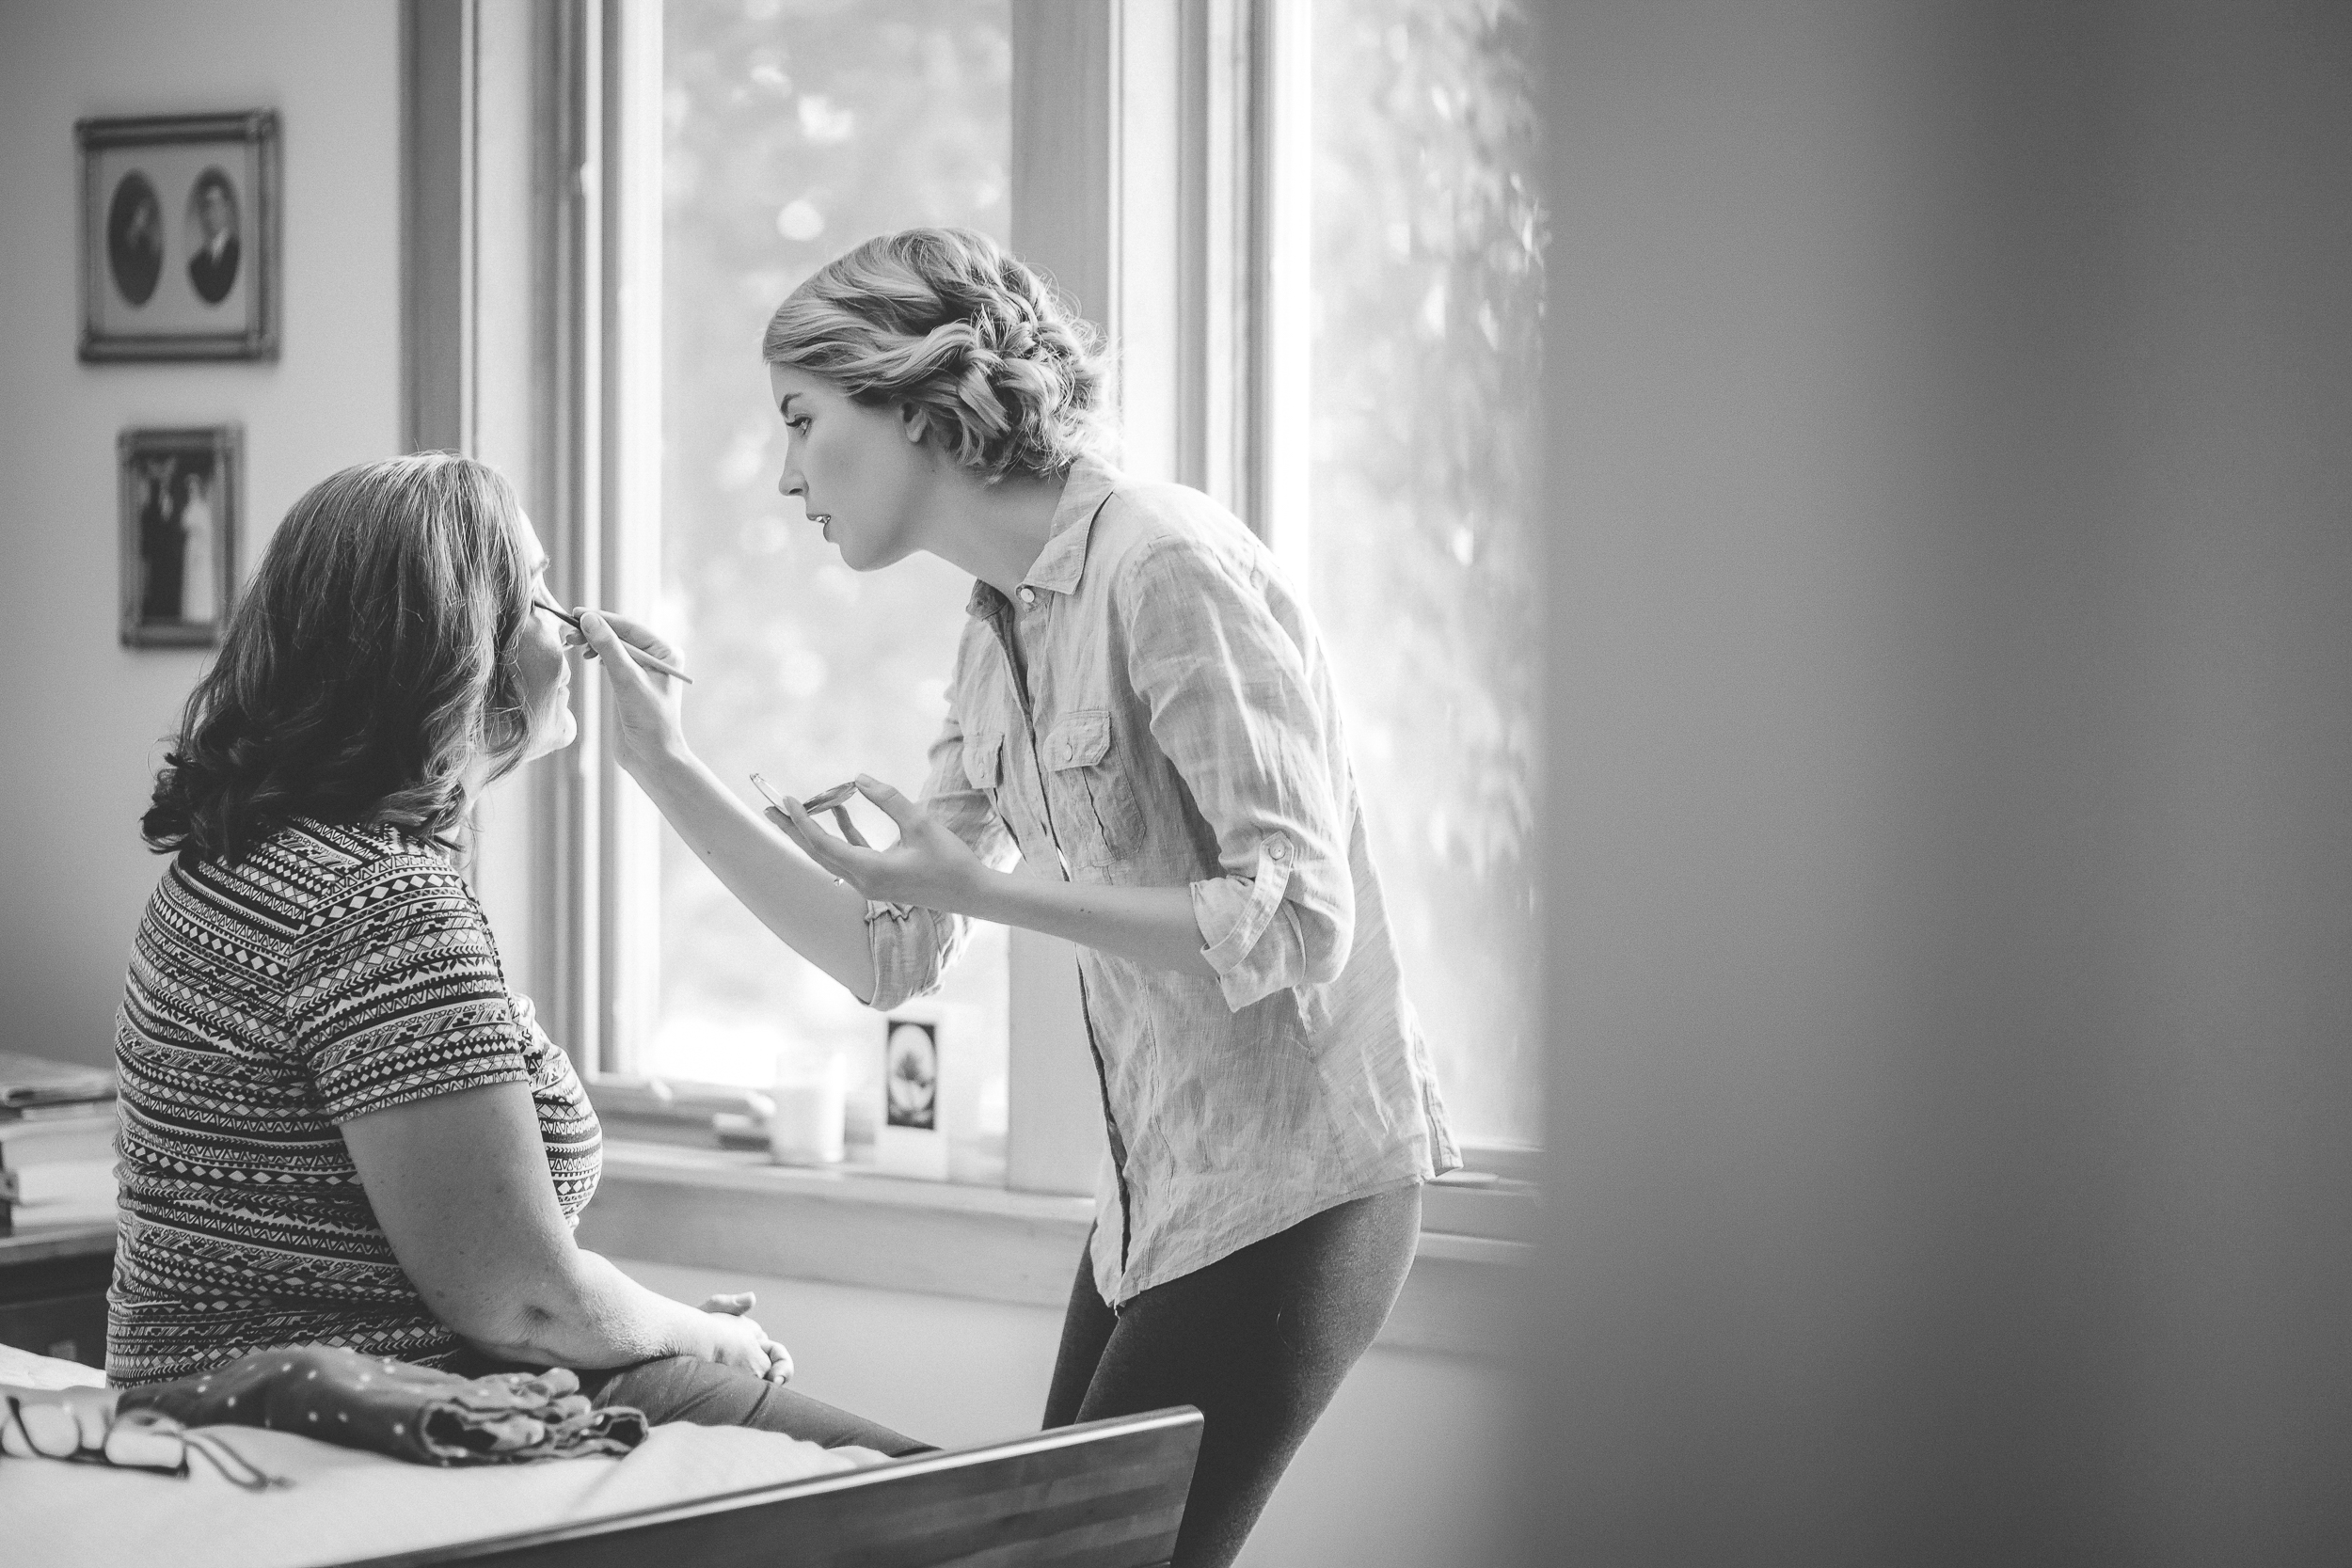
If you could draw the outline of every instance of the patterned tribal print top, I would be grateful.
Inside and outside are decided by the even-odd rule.
[[[592,1196],[600,1169],[600,1127],[568,1060],[537,1027],[529,1002],[506,990],[495,941],[470,889],[432,845],[390,829],[297,822],[235,863],[172,864],[151,899],[136,934],[116,1034],[122,1109],[118,1147],[121,1227],[109,1305],[107,1375],[118,1386],[153,1382],[220,1365],[256,1348],[319,1342],[433,1365],[460,1345],[428,1310],[379,1229],[337,1124],[370,1112],[475,1086],[523,1081],[532,1085],[555,1191],[572,1219]]]

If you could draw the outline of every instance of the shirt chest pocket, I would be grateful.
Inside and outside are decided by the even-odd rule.
[[[1062,715],[1048,731],[1041,748],[1041,760],[1064,848],[1089,863],[1104,865],[1136,847],[1142,836],[1141,815],[1130,782],[1119,763],[1110,711],[1086,708]]]
[[[966,733],[961,742],[961,762],[966,781],[971,787],[985,794],[1000,819],[1009,822],[1002,797],[1002,768],[1003,736],[996,733]]]

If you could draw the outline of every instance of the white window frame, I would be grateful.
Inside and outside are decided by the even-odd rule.
[[[1249,175],[1256,4],[1251,0],[1016,0],[1013,6],[1011,241],[1014,251],[1048,273],[1083,315],[1104,328],[1114,350],[1113,395],[1124,468],[1139,477],[1192,483],[1245,515],[1258,511],[1249,493],[1253,354],[1247,309],[1255,189]],[[1059,940],[1019,929],[1011,932],[1008,1185],[1025,1191],[1083,1192],[1089,1188],[1104,1148],[1099,1094],[1079,1007],[1073,950]]]
[[[1119,348],[1113,395],[1128,468],[1146,477],[1184,478],[1247,510],[1243,387],[1248,348],[1231,325],[1247,288],[1249,0],[1016,0],[1013,9],[1012,246],[1049,273]],[[630,113],[659,113],[660,0],[596,0],[571,51],[578,144],[599,151],[577,182],[578,233],[596,234],[578,293],[601,318],[578,335],[602,349],[603,375],[584,365],[576,406],[599,413],[579,443],[580,468],[601,487],[558,564],[624,612],[642,610],[658,571],[658,473],[630,455],[658,450],[660,376],[628,367],[650,363],[648,319],[659,307],[659,230],[625,215],[649,199],[650,137],[628,135]],[[641,795],[619,784],[601,733],[582,733],[581,767],[548,791],[555,826],[542,851],[595,870],[575,882],[555,954],[564,1022],[596,1076],[612,1082],[653,1013],[642,964],[623,960],[651,944],[628,926],[654,908],[656,827]],[[1009,934],[1008,1186],[1025,1192],[1089,1192],[1104,1148],[1099,1092],[1080,1015],[1073,949],[1058,940],[1018,929]]]
[[[622,135],[630,114],[659,116],[661,0],[405,0],[407,289],[406,400],[411,443],[478,453],[518,480],[565,600],[642,613],[658,579],[660,228],[620,219],[659,177],[659,143]],[[1302,150],[1303,137],[1271,135],[1268,118],[1304,91],[1308,13],[1304,0],[1013,0],[1011,243],[1109,334],[1124,467],[1196,485],[1232,509],[1288,558],[1304,556],[1306,511],[1288,495],[1298,467],[1270,460],[1295,438],[1276,424],[1304,372],[1304,204],[1268,146]],[[618,774],[596,703],[583,703],[579,744],[501,784],[478,812],[474,876],[506,947],[509,973],[609,1105],[628,1099],[627,1043],[649,1033],[653,1000],[627,956],[648,945],[659,840],[651,804]],[[1104,1146],[1098,1088],[1078,1007],[1073,954],[1061,941],[1016,929],[1010,939],[1009,1188],[1045,1195],[1089,1192]],[[1474,1151],[1473,1164],[1515,1177],[1526,1167],[1521,1151]]]

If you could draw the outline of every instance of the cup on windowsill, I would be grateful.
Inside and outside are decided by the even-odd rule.
[[[847,1066],[837,1054],[818,1060],[780,1063],[777,1080],[769,1092],[775,1105],[769,1118],[769,1139],[771,1160],[778,1164],[806,1166],[833,1165],[843,1162],[847,1106]]]

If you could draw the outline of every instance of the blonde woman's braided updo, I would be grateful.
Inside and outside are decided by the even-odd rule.
[[[955,461],[993,480],[1009,474],[1056,476],[1094,447],[1103,386],[1097,335],[1036,272],[983,234],[960,229],[917,228],[878,237],[832,261],[795,290],[771,317],[763,339],[763,358],[825,377],[865,404],[910,404],[923,410]]]

